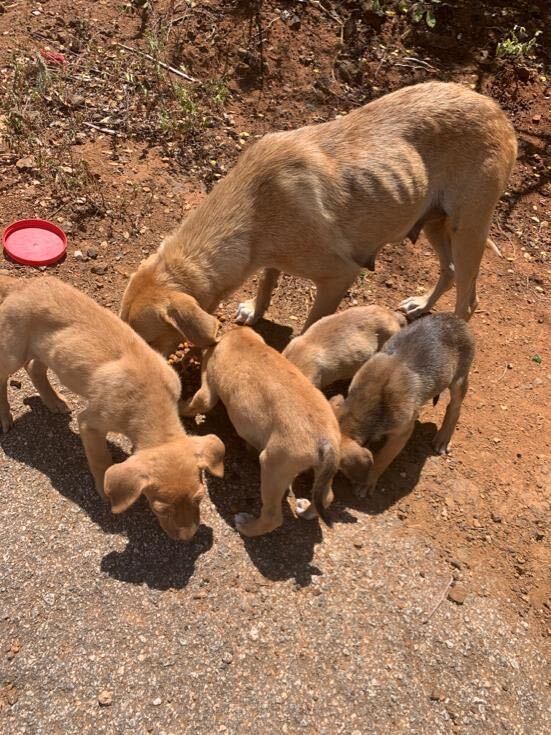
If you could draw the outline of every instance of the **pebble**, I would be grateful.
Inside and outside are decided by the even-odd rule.
[[[459,605],[463,604],[466,598],[467,594],[467,590],[461,585],[457,585],[450,588],[447,595],[449,600]]]
[[[228,665],[232,663],[233,659],[233,655],[229,652],[225,652],[222,657],[222,659],[223,663],[228,664]]]
[[[73,257],[78,260],[83,260],[84,256],[81,250],[75,250],[73,254]]]
[[[158,706],[162,704],[162,699],[158,697],[152,701],[152,703],[154,706]]]
[[[93,249],[95,248],[90,248],[85,252],[87,252],[87,256],[92,259],[96,259],[98,255],[97,250]]]
[[[91,272],[97,275],[105,275],[107,271],[107,267],[105,266],[100,266],[96,265],[91,268]]]
[[[113,696],[111,692],[107,690],[103,690],[97,694],[98,703],[102,706],[110,706],[113,701]]]
[[[256,641],[258,641],[259,637],[259,632],[257,628],[253,627],[249,632],[249,636],[251,640]]]

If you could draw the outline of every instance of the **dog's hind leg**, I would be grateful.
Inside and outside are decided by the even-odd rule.
[[[450,401],[447,407],[442,426],[435,436],[433,442],[434,450],[441,455],[448,453],[449,444],[458,420],[462,403],[468,389],[468,378],[463,376],[450,385]]]
[[[450,289],[454,281],[454,269],[451,244],[445,217],[437,220],[428,221],[423,225],[423,230],[439,258],[440,270],[439,278],[431,293],[418,297],[410,297],[402,301],[399,307],[410,319],[416,318],[429,311],[443,294]]]
[[[33,358],[25,367],[28,374],[35,387],[39,393],[44,404],[52,413],[69,413],[70,410],[66,403],[57,393],[53,388],[50,383],[47,376],[47,366]]]
[[[279,279],[280,271],[272,268],[268,268],[263,271],[259,283],[256,298],[239,304],[235,318],[238,323],[249,325],[255,324],[264,314],[270,305],[271,297]]]
[[[359,268],[356,272],[345,271],[342,275],[331,278],[321,280],[316,282],[316,295],[315,300],[303,329],[303,333],[311,325],[323,317],[331,314],[335,312],[341,301],[359,273]]]
[[[235,516],[235,524],[239,532],[248,537],[257,536],[270,532],[280,526],[283,522],[282,503],[290,485],[297,474],[304,469],[307,463],[298,464],[294,461],[283,451],[267,447],[260,453],[262,510],[260,516],[256,519],[248,513],[240,513]]]

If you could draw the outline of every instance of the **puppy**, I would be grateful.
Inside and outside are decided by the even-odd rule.
[[[219,478],[223,475],[224,444],[215,436],[188,437],[182,428],[177,409],[181,388],[178,376],[139,336],[115,315],[69,285],[50,277],[23,280],[0,276],[0,419],[2,429],[5,433],[13,424],[7,398],[7,383],[10,375],[24,365],[44,404],[53,412],[69,412],[66,404],[48,382],[47,368],[51,369],[70,390],[88,400],[88,405],[78,416],[80,434],[98,493],[110,500],[113,513],[122,513],[144,493],[165,532],[174,539],[191,540],[199,524],[199,505],[204,492],[200,471],[206,467]],[[114,465],[106,444],[107,432],[124,433],[132,442],[136,452],[124,462]]]
[[[441,427],[434,439],[435,450],[440,454],[446,453],[459,416],[462,402],[467,391],[469,370],[474,356],[474,338],[468,325],[455,315],[442,313],[423,317],[396,334],[354,375],[347,397],[338,396],[331,400],[342,431],[341,460],[340,469],[356,486],[361,497],[372,493],[380,476],[403,448],[411,435],[421,407],[431,398],[435,404],[441,392],[448,387],[451,398]],[[363,445],[369,445],[383,439],[384,444],[374,457]]]
[[[313,325],[301,336],[294,338],[283,351],[283,355],[300,369],[303,374],[319,389],[337,381],[351,379],[360,367],[376,352],[381,349],[384,343],[407,323],[405,315],[383,307],[373,305],[362,307],[354,307],[340,313],[325,317]]]
[[[331,122],[267,135],[243,153],[235,167],[131,278],[122,300],[121,316],[153,346],[175,344],[184,336],[199,345],[213,341],[214,323],[207,315],[259,269],[264,269],[255,300],[240,305],[236,320],[252,325],[264,314],[281,271],[314,281],[318,293],[304,328],[334,311],[362,268],[374,269],[376,254],[386,243],[399,242],[408,237],[415,242],[422,229],[439,257],[441,277],[429,295],[406,299],[400,307],[412,318],[430,310],[443,293],[457,283],[455,313],[468,320],[477,306],[475,285],[485,246],[496,247],[487,239],[494,208],[508,181],[517,153],[516,133],[496,102],[456,83],[430,82],[400,89]]]
[[[243,327],[228,331],[216,346],[207,349],[203,354],[201,387],[192,399],[182,404],[182,415],[190,416],[210,411],[221,399],[237,432],[250,445],[260,452],[262,509],[260,517],[256,519],[245,513],[238,514],[235,519],[238,530],[246,536],[256,536],[270,532],[282,524],[282,499],[295,477],[309,468],[315,468],[311,504],[305,500],[297,500],[297,513],[303,517],[312,518],[319,514],[327,522],[324,511],[333,500],[331,481],[338,468],[340,435],[337,421],[325,397],[311,385],[298,369],[265,343],[259,335],[249,328]]]

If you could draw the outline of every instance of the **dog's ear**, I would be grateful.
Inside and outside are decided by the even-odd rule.
[[[196,346],[203,348],[216,343],[216,336],[218,328],[218,322],[216,318],[200,308],[196,300],[188,294],[177,292],[172,292],[165,313],[162,315],[166,322],[175,328],[188,340]]]
[[[338,394],[329,399],[329,403],[335,414],[338,417],[345,400],[344,396],[342,394]]]
[[[106,471],[104,481],[104,492],[111,504],[112,513],[118,514],[125,511],[147,490],[152,487],[150,479],[141,466],[140,462],[133,456],[123,462],[113,465]]]
[[[362,446],[354,440],[349,437],[343,436],[341,444],[340,469],[351,482],[360,486],[364,485],[367,480],[368,473],[373,463],[373,456],[370,450]]]
[[[201,437],[191,437],[195,445],[195,453],[197,460],[198,467],[201,469],[208,469],[211,474],[222,479],[224,475],[224,467],[225,445],[216,435],[212,434]]]

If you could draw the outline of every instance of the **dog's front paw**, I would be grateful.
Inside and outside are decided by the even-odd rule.
[[[243,302],[239,304],[235,317],[235,322],[246,325],[253,325],[258,321],[258,317],[255,312],[255,300],[248,300],[250,301]]]
[[[310,501],[305,498],[297,498],[295,505],[296,512],[299,517],[307,520],[311,520],[317,518],[317,513],[314,506]]]
[[[3,413],[0,419],[1,428],[3,433],[6,433],[13,427],[14,423],[12,415],[10,411],[7,411],[7,413]]]
[[[444,456],[449,453],[450,449],[448,448],[450,443],[448,438],[440,434],[438,431],[433,440],[433,447],[435,451],[438,455]]]
[[[58,397],[56,400],[52,400],[45,404],[49,411],[56,414],[71,414],[71,409],[67,404],[62,398]]]
[[[409,297],[401,302],[398,309],[405,314],[410,321],[423,315],[427,310],[428,299],[425,297]]]
[[[234,516],[234,522],[237,530],[244,535],[249,535],[248,531],[255,522],[256,520],[252,515],[244,512],[240,512]]]

